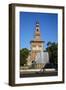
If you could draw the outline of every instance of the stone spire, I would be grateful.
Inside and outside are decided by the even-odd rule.
[[[40,36],[40,27],[39,22],[36,22],[35,34],[34,40],[37,41],[41,41]]]

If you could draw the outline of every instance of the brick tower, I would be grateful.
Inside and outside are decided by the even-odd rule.
[[[34,39],[31,41],[30,40],[31,48],[31,60],[34,61],[37,53],[43,51],[44,51],[44,41],[41,40],[40,29],[40,27],[39,22],[36,22],[35,31],[34,35]]]

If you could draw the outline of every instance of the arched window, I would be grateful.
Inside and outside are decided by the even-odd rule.
[[[36,30],[39,31],[39,29]]]

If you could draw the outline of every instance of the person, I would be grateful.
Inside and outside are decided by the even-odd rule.
[[[37,62],[33,60],[32,63],[32,68],[35,68],[36,63]]]

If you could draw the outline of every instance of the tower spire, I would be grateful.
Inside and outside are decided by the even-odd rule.
[[[40,26],[38,20],[36,23],[35,33],[35,37],[34,40],[36,41],[40,41]]]

